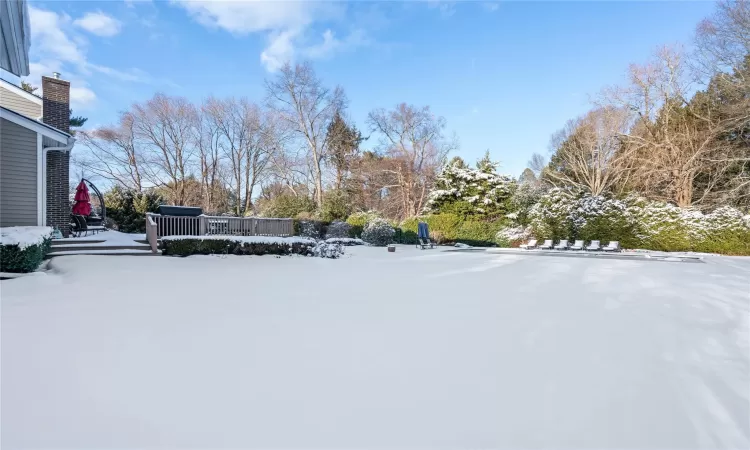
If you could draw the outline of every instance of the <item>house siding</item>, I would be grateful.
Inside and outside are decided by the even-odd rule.
[[[0,86],[0,106],[4,107],[35,120],[42,116],[42,105],[34,102],[17,94],[3,86]]]
[[[0,119],[0,227],[38,225],[37,208],[37,134],[32,131],[4,119]]]

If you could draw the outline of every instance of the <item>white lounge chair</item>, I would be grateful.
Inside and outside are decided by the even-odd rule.
[[[610,243],[601,250],[603,250],[609,252],[617,252],[621,251],[619,241],[610,241]]]
[[[533,249],[537,247],[537,240],[535,239],[530,239],[527,244],[523,244],[519,246],[520,248],[527,249]]]
[[[592,240],[590,244],[590,245],[585,248],[588,251],[599,251],[601,250],[600,241],[598,240]]]
[[[575,240],[574,245],[573,244],[570,248],[570,250],[583,250],[585,246],[583,240]]]
[[[553,240],[545,240],[543,244],[538,247],[541,249],[552,249],[554,245],[553,242]]]
[[[564,239],[562,240],[561,240],[559,244],[554,247],[557,250],[567,250],[569,247],[569,241]]]

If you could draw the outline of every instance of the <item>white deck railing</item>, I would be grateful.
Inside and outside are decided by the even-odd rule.
[[[244,217],[200,216],[195,217],[183,216],[170,216],[147,213],[146,218],[146,231],[148,242],[155,253],[158,239],[164,236],[207,235],[258,236],[277,236],[282,237],[293,236],[293,219]]]

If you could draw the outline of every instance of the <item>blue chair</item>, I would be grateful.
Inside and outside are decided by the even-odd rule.
[[[429,230],[427,222],[418,222],[418,230],[417,234],[418,238],[418,242],[416,246],[417,248],[424,249],[428,247],[433,249],[435,246],[434,241],[431,240],[429,236]]]

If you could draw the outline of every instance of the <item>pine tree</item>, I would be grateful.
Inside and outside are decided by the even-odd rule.
[[[454,158],[444,169],[435,182],[435,188],[429,195],[426,210],[432,213],[452,213],[463,217],[474,216],[484,219],[494,219],[503,217],[509,210],[511,198],[518,184],[510,177],[498,174],[496,170],[498,163],[492,161],[488,153],[477,163],[476,168],[467,167],[460,158]]]
[[[36,87],[34,87],[30,84],[24,81],[21,81],[21,88],[25,91],[33,94],[38,88]]]
[[[358,153],[360,144],[364,139],[356,126],[347,124],[343,117],[337,111],[327,129],[326,136],[326,142],[328,153],[328,162],[333,165],[336,172],[335,190],[341,189],[346,176],[350,170],[354,159]]]

